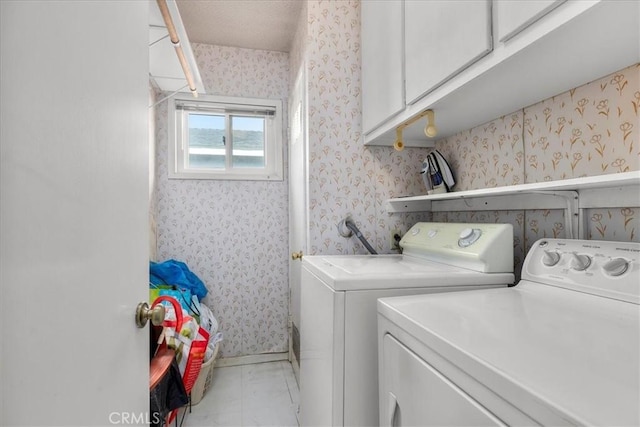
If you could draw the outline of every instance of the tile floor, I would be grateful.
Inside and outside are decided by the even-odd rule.
[[[185,417],[184,427],[201,427],[224,426],[229,427],[252,426],[283,426],[298,427],[298,418],[299,392],[290,362],[285,361],[229,367],[215,368],[212,379],[212,385],[200,402],[192,407],[192,412]]]

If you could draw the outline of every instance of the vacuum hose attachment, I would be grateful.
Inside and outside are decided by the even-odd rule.
[[[378,254],[375,250],[369,243],[357,227],[351,218],[347,217],[347,218],[341,221],[337,226],[338,232],[341,236],[346,238],[351,237],[354,233],[356,236],[371,254]],[[347,231],[344,230],[345,226],[349,230]]]

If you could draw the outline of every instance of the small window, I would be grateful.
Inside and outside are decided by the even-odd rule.
[[[197,100],[191,97],[176,96],[169,101],[169,178],[186,179],[268,180],[283,180],[282,131],[281,100],[273,100],[208,96],[202,96]]]

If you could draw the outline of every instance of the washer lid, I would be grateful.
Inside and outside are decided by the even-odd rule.
[[[514,275],[510,273],[484,273],[448,265],[443,263],[414,258],[402,255],[335,255],[331,256],[304,256],[302,262],[303,267],[317,276],[326,284],[336,291],[403,288],[426,287],[507,285],[514,283]]]
[[[379,313],[437,352],[532,418],[544,424],[612,425],[639,425],[640,379],[640,321],[638,305],[524,281],[516,287],[380,299],[377,304]]]

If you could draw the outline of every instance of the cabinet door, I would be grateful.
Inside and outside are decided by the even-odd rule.
[[[405,44],[406,66],[406,100],[411,104],[469,66],[492,50],[490,1],[486,0],[441,0],[437,1],[405,0]]]
[[[381,426],[504,426],[504,424],[462,390],[390,335],[386,334],[383,339],[383,367],[380,397]]]
[[[494,6],[496,9],[496,18],[497,36],[499,41],[503,42],[509,39],[565,1],[566,0],[530,0],[524,1],[502,0],[494,0]]]
[[[381,1],[365,1],[361,2],[362,72],[362,94],[363,132],[367,133],[382,122],[404,109],[404,81],[403,26],[403,2],[396,0],[383,0]]]

